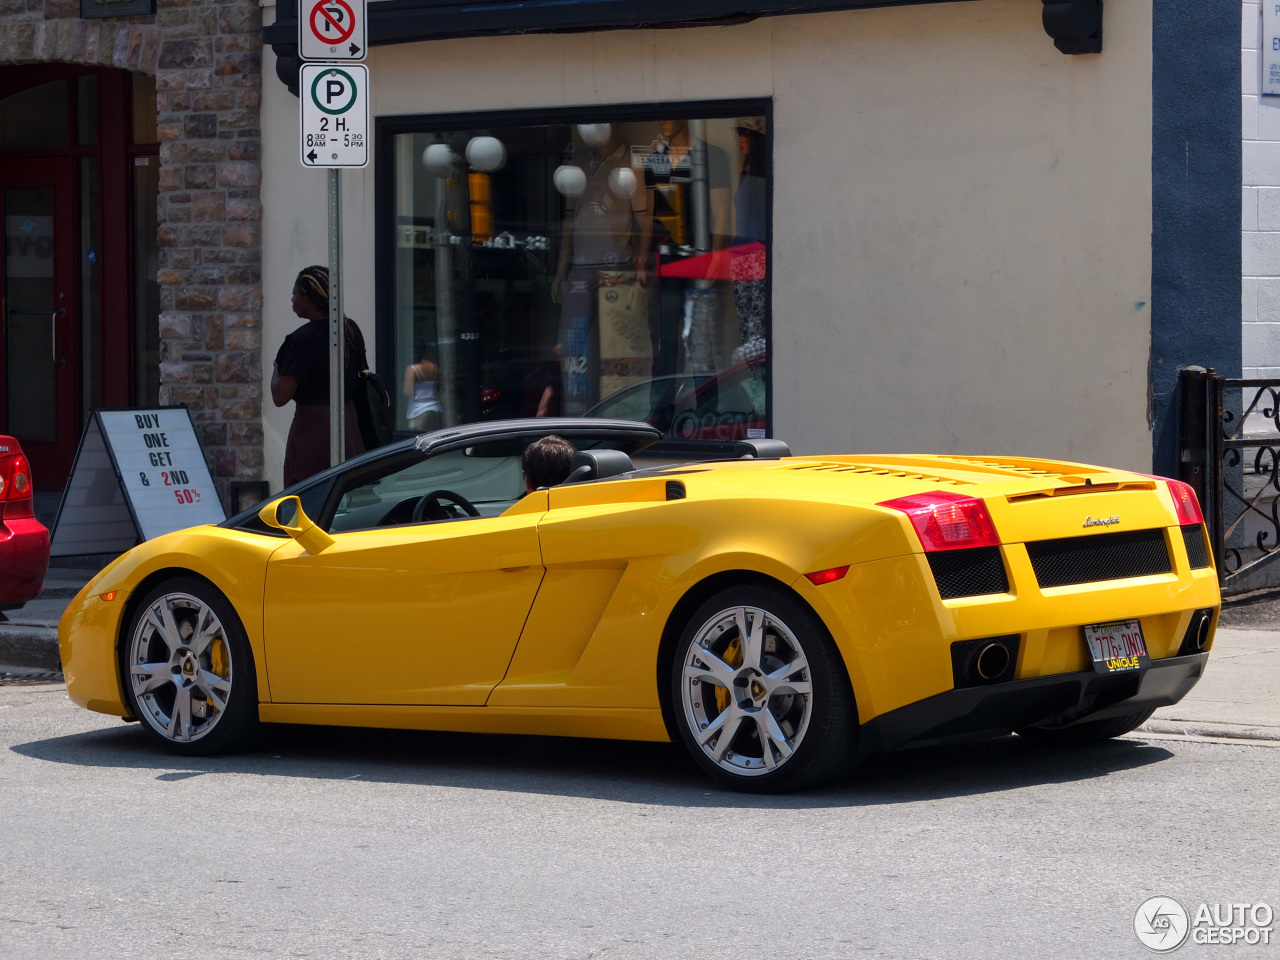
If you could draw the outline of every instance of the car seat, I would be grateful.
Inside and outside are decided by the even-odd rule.
[[[635,468],[629,456],[621,451],[608,449],[579,451],[574,455],[569,476],[563,483],[568,484],[609,478],[632,472]]]

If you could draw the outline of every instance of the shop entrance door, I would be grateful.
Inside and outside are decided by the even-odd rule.
[[[4,225],[4,266],[0,281],[0,431],[17,437],[31,461],[38,490],[57,490],[65,484],[78,442],[78,316],[75,277],[74,183],[72,158],[0,159],[0,216]]]

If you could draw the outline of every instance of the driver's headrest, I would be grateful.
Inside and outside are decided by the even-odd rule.
[[[563,482],[567,484],[608,478],[631,472],[634,468],[630,457],[622,451],[607,449],[579,451],[573,457],[569,477]]]

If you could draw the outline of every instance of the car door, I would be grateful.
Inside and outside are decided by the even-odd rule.
[[[478,457],[470,447],[429,458],[409,453],[402,462],[379,463],[343,479],[334,494],[334,515],[326,524],[334,544],[313,556],[294,541],[282,546],[267,564],[264,627],[272,701],[284,703],[481,705],[505,672],[543,575],[537,528],[545,498],[516,502],[523,485],[517,457]],[[440,496],[424,510],[422,499],[437,490],[455,497]],[[480,516],[466,516],[463,505],[473,505]]]

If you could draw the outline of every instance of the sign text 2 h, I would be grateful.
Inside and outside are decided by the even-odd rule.
[[[368,69],[361,64],[303,64],[300,76],[301,125],[300,156],[303,166],[321,168],[364,167],[368,159],[369,120]]]

